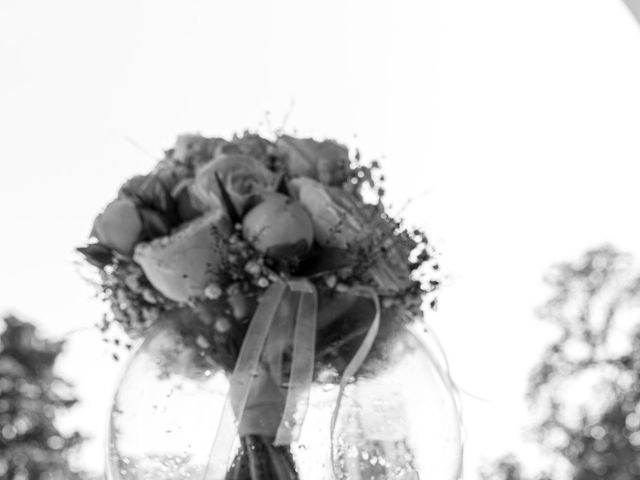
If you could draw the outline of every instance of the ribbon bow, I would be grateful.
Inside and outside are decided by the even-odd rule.
[[[264,381],[265,370],[260,360],[266,357],[271,375],[270,380],[280,387],[283,349],[293,326],[293,348],[290,374],[286,390],[286,398],[281,416],[277,413],[278,422],[274,445],[287,445],[297,440],[307,411],[313,377],[318,310],[318,294],[313,284],[304,278],[274,283],[264,294],[247,330],[230,382],[230,388],[218,427],[205,473],[205,480],[211,480],[218,477],[217,469],[226,469],[236,435],[243,424],[252,389],[257,382]],[[331,420],[331,438],[335,429],[344,391],[348,383],[364,362],[376,338],[380,322],[380,306],[377,293],[369,287],[355,287],[347,292],[353,295],[370,297],[375,306],[375,315],[367,333],[358,349],[345,369],[341,378],[338,396]],[[277,316],[287,292],[298,293],[298,300],[292,326],[288,320],[292,316]],[[273,415],[261,416],[267,430],[274,427]],[[282,400],[274,399],[272,405],[267,401],[267,408],[273,409]]]

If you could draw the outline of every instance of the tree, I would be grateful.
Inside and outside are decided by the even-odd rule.
[[[513,455],[505,455],[505,456],[497,460],[480,474],[482,480],[523,480],[526,478],[522,473],[523,468],[519,460]]]
[[[77,433],[65,436],[56,427],[54,422],[56,413],[61,409],[68,409],[76,403],[69,384],[55,375],[53,366],[63,347],[63,342],[48,342],[39,337],[33,325],[9,315],[0,324],[0,348],[0,478],[16,480],[66,480],[78,478],[68,465],[67,457],[69,452],[81,439]]]
[[[577,262],[560,264],[552,268],[545,281],[552,289],[552,296],[539,311],[539,317],[555,326],[556,337],[545,350],[542,359],[531,374],[527,398],[535,414],[534,437],[542,447],[554,454],[556,468],[552,468],[553,478],[571,478],[575,480],[630,480],[640,478],[640,271],[633,266],[631,257],[607,245],[587,252]],[[485,479],[524,480],[518,459],[510,458],[484,473]]]

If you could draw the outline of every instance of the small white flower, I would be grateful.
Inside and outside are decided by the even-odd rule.
[[[337,279],[336,275],[330,275],[326,277],[325,280],[326,285],[330,288],[332,288],[336,287],[337,283]]]
[[[124,291],[125,290],[119,289],[116,292],[116,299],[119,306],[122,310],[126,310],[130,307],[130,303],[128,298]]]
[[[226,293],[231,296],[237,294],[241,292],[241,288],[239,284],[235,283],[230,285],[229,285],[226,290]]]
[[[393,306],[394,305],[394,301],[393,300],[389,298],[385,298],[382,303],[383,307],[385,308],[389,308]]]
[[[269,271],[267,275],[269,280],[273,283],[277,282],[281,279],[280,278],[277,273],[273,272],[274,271]]]
[[[247,262],[245,266],[245,271],[251,275],[253,276],[257,276],[261,273],[261,269],[260,265],[256,262],[252,260],[248,262]]]
[[[135,293],[140,293],[141,289],[139,281],[138,275],[134,274],[130,274],[125,278],[125,282],[130,289]]]
[[[225,317],[221,317],[216,320],[214,327],[219,333],[224,333],[228,331],[231,327],[231,324],[229,320]]]
[[[218,285],[214,284],[209,284],[204,290],[204,296],[209,299],[213,300],[217,299],[221,296],[222,292],[221,288]]]
[[[157,299],[155,295],[152,290],[147,288],[142,291],[142,295],[144,300],[148,303],[152,304],[156,304],[157,303]]]
[[[145,324],[151,324],[155,323],[158,319],[159,317],[159,313],[157,309],[155,308],[143,308],[142,313],[142,314]]]
[[[200,335],[196,338],[196,344],[201,348],[206,349],[210,347],[210,343],[209,342],[204,336]]]

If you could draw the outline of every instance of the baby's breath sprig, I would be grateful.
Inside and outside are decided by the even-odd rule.
[[[385,177],[381,169],[381,163],[377,160],[373,160],[367,164],[363,161],[360,151],[357,150],[351,163],[349,175],[347,177],[346,189],[360,199],[365,199],[374,204],[382,202],[386,192],[384,185]]]
[[[132,338],[139,337],[144,331],[158,320],[161,313],[174,307],[174,303],[162,295],[151,285],[140,267],[132,261],[123,257],[116,257],[113,263],[101,271],[102,282],[99,297],[110,306],[110,312],[104,317],[102,330],[107,331],[115,322]]]
[[[219,270],[220,276],[219,286],[224,290],[231,287],[244,292],[253,292],[257,289],[264,290],[276,282],[289,277],[298,264],[298,258],[272,258],[254,247],[251,240],[243,237],[241,226],[237,225],[234,232],[226,242],[227,253],[223,261],[225,265]]]

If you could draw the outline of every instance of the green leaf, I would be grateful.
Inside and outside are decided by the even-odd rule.
[[[84,247],[80,247],[76,249],[89,263],[101,269],[112,263],[114,254],[112,249],[96,242],[95,244],[90,244]]]
[[[352,255],[346,250],[331,247],[317,250],[313,252],[299,263],[298,267],[294,273],[297,276],[301,276],[308,277],[338,270],[347,267],[355,265],[357,263]]]
[[[277,192],[289,197],[292,197],[290,190],[289,190],[285,175],[283,173],[279,178],[276,184],[277,186],[276,190]]]
[[[226,208],[233,225],[240,224],[242,220],[235,207],[222,181],[217,173],[215,175],[216,181],[220,190],[221,198]]]

